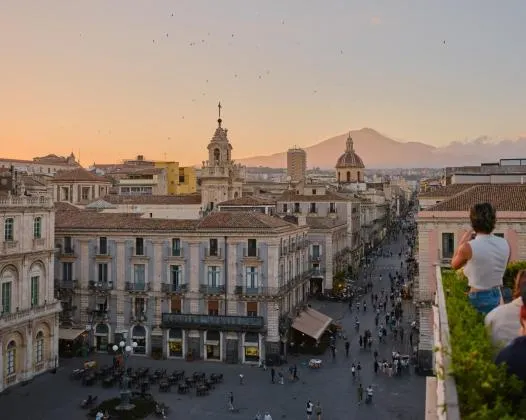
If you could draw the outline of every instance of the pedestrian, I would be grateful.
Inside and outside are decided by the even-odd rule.
[[[376,360],[372,363],[374,363],[374,373],[377,374],[378,372],[378,365],[379,365],[377,361]]]
[[[358,377],[360,377],[361,369],[362,369],[361,364],[359,361],[357,364],[356,370],[357,368]]]
[[[297,380],[299,379],[297,375],[297,367],[295,363],[293,366],[293,380]]]
[[[359,344],[360,348],[362,348],[363,338],[361,334],[359,337]]]
[[[282,385],[284,385],[284,376],[282,372],[280,371],[278,374],[279,379],[279,383]]]
[[[271,370],[271,381],[274,385],[275,381],[275,372],[276,374],[274,367],[272,367]]]
[[[272,418],[269,412],[266,412],[265,417],[264,415],[264,420],[272,420]]]
[[[315,411],[317,418],[317,420],[321,420],[322,410],[322,408],[320,402],[318,402],[320,401],[316,402]]]
[[[243,385],[244,383],[244,376],[241,372],[239,375],[240,385]]]
[[[409,337],[410,345],[412,348],[413,344],[413,332],[411,331]]]
[[[360,383],[357,389],[358,403],[358,405],[362,405],[361,404],[363,400],[363,393],[364,391],[361,383]]]
[[[350,344],[348,340],[345,342],[345,346],[346,356],[348,359],[349,355]]]
[[[311,420],[311,417],[313,412],[314,404],[310,401],[312,400],[308,400],[306,408],[307,420]]]
[[[404,329],[402,328],[401,327],[399,333],[400,337],[400,341],[403,342],[404,334]]]
[[[228,398],[229,404],[229,409],[230,411],[234,411],[234,396],[233,392],[230,392],[229,399]]]

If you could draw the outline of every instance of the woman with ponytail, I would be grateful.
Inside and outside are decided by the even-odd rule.
[[[526,286],[524,283],[521,288],[521,295],[522,303],[519,316],[520,324],[519,336],[513,340],[510,344],[501,350],[498,355],[496,361],[497,364],[505,363],[507,366],[508,373],[516,375],[521,381],[526,382]]]

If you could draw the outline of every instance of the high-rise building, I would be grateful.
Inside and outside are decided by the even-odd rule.
[[[287,175],[290,179],[291,182],[299,182],[305,180],[307,161],[307,157],[306,153],[303,149],[294,147],[287,151]]]

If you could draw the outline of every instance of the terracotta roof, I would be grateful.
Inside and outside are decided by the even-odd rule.
[[[65,202],[55,202],[54,205],[56,212],[79,212],[82,210],[81,209],[69,203]]]
[[[526,211],[526,185],[518,184],[481,184],[472,186],[457,194],[439,203],[424,210],[425,212],[440,211],[468,211],[475,204],[484,202],[488,202],[494,205],[497,211],[501,211],[522,212]]]
[[[307,217],[306,220],[309,227],[313,229],[331,229],[337,227],[345,226],[346,222],[341,220],[329,218],[321,217]]]
[[[103,177],[94,174],[81,167],[70,170],[67,170],[58,172],[54,177],[53,182],[82,182],[105,183],[110,183],[110,181]]]
[[[417,196],[420,198],[435,198],[450,197],[459,193],[467,189],[472,187],[478,184],[451,184],[426,192],[421,193]]]
[[[122,230],[145,231],[184,230],[194,230],[198,222],[197,220],[156,219],[146,218],[142,218],[136,214],[112,213],[103,213],[87,210],[68,210],[64,211],[57,209],[55,217],[55,227],[59,229],[92,230]]]
[[[47,186],[41,181],[31,176],[24,175],[21,177],[23,182],[26,187],[43,187]]]
[[[285,202],[329,202],[344,201],[348,201],[348,199],[342,195],[329,191],[324,194],[308,195],[297,194],[296,192],[291,190],[286,190],[277,200],[281,202],[287,201]]]
[[[264,206],[275,205],[277,201],[269,199],[255,196],[251,196],[247,195],[248,196],[244,196],[230,200],[225,201],[218,204],[218,206]]]
[[[278,217],[266,215],[258,212],[213,212],[199,222],[198,228],[203,229],[257,229],[296,228],[296,226]]]
[[[103,200],[111,204],[119,205],[123,205],[127,204],[132,205],[189,205],[201,204],[201,194],[169,195],[113,195],[111,194],[101,198]]]

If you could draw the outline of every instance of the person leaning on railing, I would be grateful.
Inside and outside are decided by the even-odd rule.
[[[526,286],[526,270],[520,270],[515,279],[513,301],[504,305],[500,305],[492,310],[485,318],[485,325],[489,327],[493,343],[499,345],[507,345],[520,334],[519,332],[521,327],[520,318],[520,313],[522,305],[521,289]]]
[[[487,314],[502,302],[502,294],[503,276],[510,257],[510,246],[506,240],[493,234],[496,222],[496,211],[490,203],[480,203],[474,205],[470,210],[470,220],[473,231],[464,234],[452,259],[451,266],[456,270],[464,267],[464,273],[467,278],[470,289],[468,297],[471,303],[480,313]]]
[[[512,342],[500,351],[496,359],[496,364],[506,363],[507,367],[507,370],[510,375],[515,375],[524,382],[526,382],[526,285],[523,285],[521,289],[521,297],[522,303],[519,316],[520,326],[519,336],[515,338]]]

